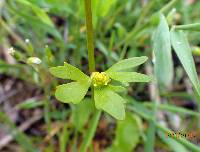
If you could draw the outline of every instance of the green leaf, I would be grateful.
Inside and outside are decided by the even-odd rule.
[[[19,109],[32,109],[37,107],[42,106],[44,105],[44,101],[39,101],[35,99],[30,99],[25,101],[21,103],[19,103],[16,107]]]
[[[127,113],[126,118],[124,121],[118,121],[117,123],[116,136],[112,145],[106,152],[123,152],[121,151],[128,152],[132,152],[133,150],[137,145],[139,141],[140,134],[141,128],[140,129],[141,123],[141,121],[139,117],[135,115],[130,114],[132,113]],[[130,137],[130,132],[133,135],[131,136]]]
[[[142,64],[148,59],[146,56],[141,56],[143,57],[135,57],[127,59],[122,60],[118,62],[112,66],[105,72],[108,72],[106,73],[119,71],[132,68]]]
[[[123,98],[111,90],[110,90],[106,87],[95,87],[94,90],[94,95],[95,105],[97,109],[101,109],[108,113],[115,118],[119,120],[123,120],[125,117],[125,108],[123,103],[125,102]]]
[[[200,23],[193,23],[193,24],[179,25],[173,27],[177,30],[185,30],[196,31],[200,31]]]
[[[195,68],[195,64],[193,59],[190,47],[187,39],[183,31],[178,31],[172,30],[171,33],[171,39],[172,45],[177,55],[190,79],[195,89],[199,96],[200,96],[200,87],[197,73]]]
[[[54,36],[60,40],[62,40],[62,37],[58,30],[54,27],[56,26],[51,26],[45,23],[38,18],[32,15],[28,14],[28,13],[23,11],[19,12],[17,8],[10,8],[13,12],[14,13],[18,16],[23,17],[25,20],[27,25],[31,25],[32,28],[33,26],[33,30],[37,30],[36,29],[43,32],[45,33],[49,32],[48,33]],[[39,33],[42,34],[41,32]]]
[[[115,80],[122,82],[148,82],[152,79],[150,77],[144,74],[142,74],[134,72],[110,72],[108,73],[109,77],[110,77]]]
[[[159,24],[153,37],[153,48],[155,56],[155,72],[158,83],[161,88],[161,89],[170,87],[173,79],[173,65],[171,51],[170,35],[169,28],[165,17],[162,13],[160,16],[160,24]]]
[[[90,85],[90,81],[86,82],[72,82],[70,83],[57,86],[55,94],[56,98],[60,101],[66,103],[71,103],[76,104],[80,102],[84,97],[86,94]]]
[[[152,120],[152,111],[150,111],[140,103],[135,104],[139,106],[137,108],[136,106],[135,108],[135,105],[131,107],[129,107],[130,110],[138,114],[143,117],[143,118],[148,120]],[[183,145],[187,148],[191,150],[193,152],[199,152],[200,150],[200,148],[196,145],[192,143],[186,139],[182,138],[175,138],[176,142],[177,141]],[[169,129],[164,127],[155,121],[153,121],[156,125],[157,129],[158,129],[164,132],[164,133],[169,132],[173,132]],[[137,102],[132,102],[135,103]],[[140,107],[140,109],[138,108],[139,107]]]
[[[17,0],[18,2],[29,7],[30,7],[40,20],[52,27],[54,26],[53,23],[49,17],[44,10],[43,10],[37,6],[32,3],[28,2],[30,1],[24,0]]]
[[[69,140],[70,132],[69,133],[67,126],[68,128],[68,123],[64,123],[63,126],[62,130],[59,135],[59,146],[60,144],[59,148],[59,152],[66,152],[67,145]]]
[[[178,114],[176,113],[182,114],[186,114],[198,117],[200,116],[200,113],[196,111],[191,110],[184,108],[173,105],[167,104],[159,104],[158,107],[160,109],[165,110],[169,112],[169,111]],[[154,104],[147,102],[149,103],[145,103],[145,106],[151,107],[152,109],[153,105]]]
[[[109,85],[107,86],[108,88],[109,89],[113,91],[118,93],[123,92],[127,91],[126,90],[124,87],[120,86]]]
[[[102,17],[106,16],[111,8],[112,6],[112,5],[116,3],[116,0],[95,0],[96,2],[96,7],[95,5],[96,11],[96,15]]]
[[[64,79],[67,79],[79,81],[86,80],[90,79],[90,78],[77,68],[67,63],[65,63],[64,66],[59,66],[50,68],[50,73],[56,77]]]

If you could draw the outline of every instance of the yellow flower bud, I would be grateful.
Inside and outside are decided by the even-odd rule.
[[[91,76],[92,82],[94,86],[102,86],[107,85],[110,81],[110,79],[108,75],[104,72],[93,72]]]

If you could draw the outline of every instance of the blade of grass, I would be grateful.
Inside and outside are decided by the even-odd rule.
[[[200,31],[200,23],[193,23],[193,24],[179,25],[175,25],[174,28],[176,30],[187,30],[196,31]]]
[[[160,8],[160,13],[165,13],[169,11],[176,3],[180,1],[181,0],[172,0],[167,4],[161,9]]]
[[[195,112],[191,110],[184,108],[178,107],[173,105],[165,104],[159,104],[158,107],[160,109],[168,111],[174,112],[174,113],[187,114],[198,117],[200,116],[200,113],[199,112]],[[153,104],[151,103],[146,102],[148,103],[144,103],[145,106],[150,107],[152,108],[153,106]]]
[[[0,24],[8,33],[12,35],[12,36],[18,43],[23,49],[27,50],[28,49],[26,44],[25,41],[22,40],[21,37],[20,37],[11,29],[9,25],[7,25],[7,24],[0,16]]]
[[[184,152],[188,152],[188,150],[182,145],[174,139],[172,138],[166,137],[164,133],[160,131],[158,131],[158,134],[161,140],[165,143],[175,152],[181,152],[179,151]]]
[[[150,26],[151,24],[152,19],[160,12],[161,13],[165,13],[171,9],[172,9],[174,5],[178,2],[180,1],[178,0],[173,0],[168,3],[157,12],[151,15],[153,16],[149,17],[149,20],[145,21],[147,22],[145,23],[140,26],[137,27],[139,28],[134,28],[133,26],[133,28],[122,41],[119,42],[116,47],[119,48],[125,43],[125,44],[124,48],[128,46],[130,44],[131,40],[132,40],[137,37],[140,33],[142,31],[146,28]]]
[[[158,112],[158,106],[160,102],[159,91],[157,88],[157,84],[155,82],[151,82],[149,85],[149,90],[151,97],[152,103],[153,101],[152,106],[153,104],[152,111],[153,111],[152,120],[149,120],[149,127],[147,131],[147,140],[145,142],[145,147],[144,151],[147,152],[152,152],[154,151],[155,137],[156,131],[156,127],[154,123],[155,121],[156,123]],[[146,68],[147,73],[148,75],[152,75],[153,71],[153,69],[150,64],[151,63],[147,63]]]
[[[132,111],[137,113],[137,114],[141,116],[145,119],[149,120],[153,120],[152,116],[150,115],[151,111],[150,111],[140,104],[138,103],[136,104],[135,101],[132,101],[133,104],[134,102],[133,106],[129,106],[128,109]],[[200,150],[200,148],[196,145],[192,143],[186,139],[182,138],[177,139],[177,138],[174,139],[189,149],[193,152],[199,152]],[[171,130],[165,127],[164,127],[155,121],[154,122],[157,128],[158,129],[165,133],[172,132]],[[136,105],[138,106],[136,108],[135,104]]]
[[[66,122],[63,126],[62,132],[59,134],[59,144],[60,144],[59,148],[60,152],[66,152],[67,143],[69,139],[69,133],[67,129],[67,124]]]
[[[97,110],[96,111],[91,121],[90,122],[89,128],[88,129],[86,133],[86,137],[85,135],[84,140],[80,148],[80,152],[86,152],[87,148],[88,148],[93,137],[95,133],[101,114],[101,111]]]

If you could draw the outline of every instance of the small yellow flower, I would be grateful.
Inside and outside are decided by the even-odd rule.
[[[111,81],[108,75],[104,72],[93,72],[91,76],[92,82],[95,87],[97,86],[101,86],[106,85]]]

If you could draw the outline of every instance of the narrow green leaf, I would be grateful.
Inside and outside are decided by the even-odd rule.
[[[175,26],[174,28],[177,30],[185,30],[196,31],[200,31],[200,23],[193,23],[193,24],[179,25]]]
[[[147,135],[146,142],[145,140],[144,147],[144,152],[154,152],[154,150],[156,135],[155,137],[156,131],[156,127],[153,120],[149,120],[148,122]]]
[[[139,103],[135,104],[139,106],[137,107],[140,107],[140,110],[138,110],[138,108],[134,106],[129,107],[130,110],[133,111],[141,116],[145,119],[149,120],[153,120],[152,119],[151,115],[152,117],[151,111],[150,111],[141,104]],[[200,148],[196,145],[192,143],[186,139],[182,138],[176,138],[174,139],[183,145],[187,148],[191,150],[193,152],[199,152],[200,150]],[[169,129],[164,127],[155,121],[153,121],[155,124],[157,128],[158,129],[164,132],[164,133],[169,132],[173,132]],[[137,103],[135,102],[133,101],[133,103]]]
[[[50,68],[50,73],[56,77],[64,79],[76,80],[77,81],[87,80],[90,78],[81,71],[77,68],[67,63],[65,63],[64,66],[59,66]]]
[[[18,10],[19,9],[11,8],[12,12],[16,14],[16,15],[24,18],[26,22],[27,25],[31,25],[35,29],[43,31],[44,33],[46,32],[56,37],[57,39],[62,40],[62,37],[58,30],[54,27],[56,26],[51,26],[42,21],[39,18],[21,11],[20,13]]]
[[[141,56],[143,57],[134,57],[127,59],[122,60],[118,62],[112,66],[105,72],[108,72],[106,73],[119,71],[132,68],[142,64],[148,59],[146,56]]]
[[[155,72],[157,79],[159,85],[161,89],[170,87],[173,79],[173,65],[171,51],[170,35],[169,28],[165,17],[162,13],[160,16],[160,22],[153,37],[153,48],[155,56]]]
[[[64,125],[62,131],[61,133],[60,131],[59,138],[59,151],[62,152],[66,152],[67,144],[68,143],[70,134],[67,127],[69,126],[67,124],[69,123],[64,123]]]
[[[58,86],[57,86],[55,94],[56,98],[60,101],[66,103],[71,103],[76,104],[78,103],[83,99],[87,92],[90,85],[90,82],[70,82],[72,83],[65,84]]]
[[[101,115],[101,111],[96,109],[96,111],[95,111],[93,116],[92,119],[91,119],[89,124],[88,129],[85,133],[84,139],[82,144],[81,144],[79,152],[86,152],[88,147],[89,147],[93,137],[94,137],[96,129],[97,129],[98,123]]]
[[[199,152],[200,150],[199,146],[194,144],[190,141],[185,138],[172,138],[175,140],[184,146],[189,150],[193,152]],[[158,123],[155,122],[158,129],[163,132],[165,133],[169,133],[173,132],[173,131],[169,129],[164,127]],[[173,137],[169,137],[171,138]]]
[[[140,129],[141,120],[139,117],[130,113],[127,113],[126,117],[124,121],[118,121],[117,123],[116,136],[113,143],[111,147],[106,150],[106,152],[123,152],[121,151],[128,152],[132,152],[133,150],[137,145],[139,141],[140,134],[141,128]],[[134,135],[132,136],[130,136],[130,133]]]
[[[123,98],[111,90],[110,90],[106,87],[101,87],[99,88],[95,87],[94,90],[94,96],[95,104],[96,108],[101,109],[108,113],[115,118],[119,120],[123,120],[125,117],[125,108],[123,103],[125,102]]]
[[[142,74],[134,72],[110,72],[108,73],[109,77],[110,77],[115,80],[122,82],[148,82],[152,79],[150,77],[144,74]]]
[[[27,100],[21,103],[16,106],[18,109],[32,109],[37,107],[42,106],[44,105],[44,101],[39,101],[35,99],[31,99]]]
[[[37,6],[32,3],[28,2],[30,1],[24,0],[17,0],[18,2],[27,6],[30,7],[40,20],[41,20],[45,23],[52,27],[54,26],[53,23],[49,17],[44,10],[43,10]]]
[[[159,131],[158,133],[160,138],[161,138],[163,142],[167,144],[170,148],[171,149],[175,152],[188,152],[188,150],[181,144],[174,139],[172,138],[167,137],[163,132]]]
[[[177,55],[190,79],[195,89],[199,96],[200,96],[200,87],[197,73],[195,68],[195,64],[193,59],[190,47],[186,36],[183,32],[184,31],[179,31],[171,30],[171,39],[172,45]]]
[[[200,113],[198,112],[193,111],[185,108],[174,106],[176,105],[163,104],[159,104],[158,107],[160,109],[176,113],[185,114],[187,114],[198,117],[200,116]],[[152,103],[145,103],[145,105],[150,106],[148,107],[153,107]]]

